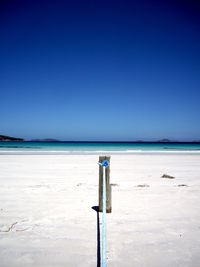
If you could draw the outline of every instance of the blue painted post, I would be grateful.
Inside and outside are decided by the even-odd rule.
[[[106,183],[106,211],[107,213],[111,213],[112,211],[112,204],[111,193],[110,176],[110,156],[99,156],[99,212],[103,212],[103,168],[101,164],[106,160],[107,160],[109,165],[106,169],[105,171]]]

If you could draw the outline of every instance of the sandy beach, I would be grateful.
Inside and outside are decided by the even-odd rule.
[[[0,267],[52,267],[99,266],[98,233],[98,213],[91,207],[98,206],[98,155],[0,155]],[[139,155],[111,155],[112,209],[112,213],[107,215],[107,246],[108,266],[117,267],[167,267],[171,266],[182,267],[199,267],[200,257],[200,155],[175,155]],[[164,174],[173,175],[175,179],[160,178]],[[101,231],[101,213],[99,213],[99,225]]]

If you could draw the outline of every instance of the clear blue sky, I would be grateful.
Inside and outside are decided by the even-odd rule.
[[[65,140],[135,140],[139,139],[152,140],[163,138],[186,140],[200,139],[200,4],[195,1],[98,1],[94,0],[88,1],[34,1],[12,1],[2,0],[0,6],[0,134],[22,137],[27,139],[36,138],[55,138]]]

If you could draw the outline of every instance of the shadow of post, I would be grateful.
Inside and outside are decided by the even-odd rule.
[[[97,267],[100,267],[101,265],[101,254],[100,239],[100,227],[99,212],[99,206],[93,206],[92,209],[96,211],[97,215]]]

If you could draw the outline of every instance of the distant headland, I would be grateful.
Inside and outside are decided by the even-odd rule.
[[[11,136],[0,135],[0,141],[17,141],[21,142],[25,140],[21,138],[9,137]]]

